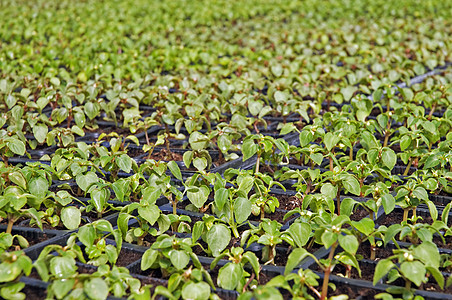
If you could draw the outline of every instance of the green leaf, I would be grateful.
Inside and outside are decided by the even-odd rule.
[[[206,169],[207,167],[207,162],[206,158],[202,157],[203,158],[198,157],[194,159],[193,162],[194,167],[199,171],[202,171]]]
[[[9,149],[14,153],[20,156],[22,156],[25,154],[26,148],[24,143],[20,140],[16,138],[12,138],[7,144]]]
[[[357,202],[351,198],[344,198],[341,202],[340,207],[340,211],[341,215],[344,215],[349,216],[352,214],[354,207]]]
[[[26,189],[27,185],[27,182],[23,174],[19,171],[13,171],[8,174],[8,179],[10,180],[17,185],[23,188],[24,189]]]
[[[435,221],[436,221],[438,217],[438,211],[436,206],[432,201],[428,201],[426,202],[429,209],[430,215],[434,222]]]
[[[311,234],[311,227],[309,224],[305,223],[295,222],[289,227],[288,231],[291,236],[293,239],[297,247],[301,248],[305,246],[309,239]]]
[[[250,191],[251,190],[254,183],[253,177],[251,176],[243,176],[245,177],[240,176],[237,180],[238,185],[238,189],[243,192],[247,195]]]
[[[440,255],[437,246],[432,242],[426,241],[421,244],[417,246],[413,249],[413,253],[414,257],[422,261],[427,265],[429,265],[435,268],[439,268],[440,266]]]
[[[296,126],[292,123],[288,123],[284,124],[280,131],[280,135],[285,135],[292,132],[292,131],[296,130]]]
[[[314,135],[311,130],[304,129],[306,130],[301,131],[299,138],[300,139],[300,143],[301,147],[304,147],[309,144],[312,140],[314,136]]]
[[[328,151],[331,152],[331,151],[337,144],[340,140],[340,137],[333,134],[334,133],[329,132],[325,134],[324,139],[324,143]]]
[[[384,236],[384,243],[385,245],[390,241],[402,230],[402,226],[399,224],[394,224],[390,226],[389,226]]]
[[[429,200],[427,191],[422,187],[419,186],[415,188],[413,192],[413,195],[418,198],[418,199],[427,201]]]
[[[258,150],[258,145],[256,145],[252,139],[245,139],[242,146],[243,160],[244,161],[248,160],[250,158],[256,154]]]
[[[318,165],[320,165],[322,162],[324,157],[323,156],[321,153],[312,153],[311,155],[310,153],[310,158]]]
[[[48,127],[44,124],[37,124],[33,126],[33,133],[36,140],[41,144],[45,142],[46,140],[47,135],[48,131]]]
[[[157,220],[159,217],[161,212],[159,208],[154,204],[150,204],[152,205],[142,206],[138,208],[138,212],[139,216],[146,220],[150,225],[154,225]]]
[[[206,186],[205,186],[198,187],[193,187],[193,189],[197,189],[197,192],[187,191],[187,196],[190,201],[193,205],[199,209],[199,208],[203,207],[204,203],[208,200],[208,197],[210,193],[210,189]]]
[[[14,280],[21,274],[21,270],[19,266],[16,264],[12,264],[5,262],[4,262],[0,264],[0,283],[3,282],[10,282]]]
[[[77,236],[79,239],[85,246],[89,246],[94,244],[94,241],[96,237],[96,230],[90,223],[79,228],[79,230],[77,234]]]
[[[189,141],[190,145],[193,150],[200,150],[205,149],[208,140],[206,136],[203,134],[197,131],[194,131],[191,135],[190,133]]]
[[[415,284],[416,286],[420,286],[420,285],[425,277],[426,271],[425,265],[418,261],[414,261],[410,262],[408,261],[404,261],[400,266],[401,273],[409,280]]]
[[[55,280],[52,284],[52,289],[56,295],[57,299],[61,299],[65,296],[74,288],[75,280],[76,279],[58,279],[60,280]]]
[[[255,254],[252,252],[248,251],[243,254],[243,258],[245,258],[252,267],[256,275],[256,278],[259,279],[259,273],[260,269],[259,260]]]
[[[35,177],[30,179],[29,184],[29,189],[31,194],[39,198],[44,198],[49,188],[49,184],[47,180],[45,178],[41,177]]]
[[[331,183],[327,183],[323,185],[322,184],[321,191],[322,195],[323,195],[331,199],[333,199],[336,197],[337,193],[337,186],[333,186]]]
[[[427,272],[428,272],[433,275],[433,276],[440,287],[442,289],[444,289],[444,285],[445,281],[443,274],[436,268],[430,266],[426,266]]]
[[[406,150],[411,144],[411,138],[407,135],[403,135],[401,138],[400,142],[400,146],[401,150],[402,151]]]
[[[302,260],[309,256],[312,256],[306,249],[302,248],[295,248],[289,255],[286,265],[284,273],[286,275],[288,274],[302,262]]]
[[[20,292],[25,286],[25,283],[21,282],[11,282],[3,286],[0,290],[0,297],[5,299],[12,300],[24,300],[26,296],[25,294]]]
[[[110,194],[109,190],[108,190],[104,188],[102,189],[95,189],[91,191],[91,196],[92,202],[96,210],[96,211],[101,212],[104,208],[106,202],[108,201]]]
[[[358,90],[358,88],[354,86],[349,86],[341,88],[341,92],[344,99],[344,101],[349,101],[352,97],[354,93]]]
[[[174,177],[179,180],[182,181],[182,175],[179,167],[175,161],[169,161],[167,165]]]
[[[243,276],[243,268],[240,264],[236,264],[232,262],[228,263],[219,270],[217,281],[218,286],[224,289],[231,290],[235,290]]]
[[[84,286],[84,290],[86,294],[91,298],[89,299],[98,300],[103,300],[107,298],[109,293],[109,288],[106,282],[101,278],[94,278],[85,283]]]
[[[354,177],[350,175],[348,176],[346,176],[342,182],[343,185],[346,190],[347,191],[355,195],[360,195],[361,191],[360,185],[357,179]]]
[[[321,239],[321,240],[325,248],[329,248],[336,242],[338,238],[338,234],[330,231],[326,231],[322,234]]]
[[[431,154],[426,160],[424,164],[424,168],[427,169],[436,167],[440,162],[440,160],[437,154]]]
[[[158,250],[150,249],[149,249],[143,254],[141,262],[141,270],[144,270],[142,271],[149,269],[154,263],[157,259],[159,252]]]
[[[397,156],[393,150],[388,148],[382,151],[382,160],[384,165],[390,170],[392,170],[394,167],[397,161]]]
[[[392,212],[395,207],[395,200],[392,194],[387,193],[381,196],[382,204],[386,214],[388,214]]]
[[[190,260],[190,258],[188,254],[185,251],[181,250],[174,250],[174,249],[169,252],[169,255],[171,262],[176,269],[181,270],[185,268],[188,264]]]
[[[359,243],[357,239],[354,235],[339,235],[338,240],[341,247],[347,252],[353,255],[355,254],[358,248],[359,244]]]
[[[221,211],[221,209],[222,211],[225,204],[226,204],[229,198],[229,190],[225,188],[219,188],[215,193],[214,199],[216,207]]]
[[[209,299],[210,295],[210,287],[208,283],[204,282],[188,282],[190,283],[184,285],[182,289],[182,298],[185,299],[204,300]]]
[[[396,265],[389,259],[384,259],[379,261],[375,269],[373,281],[373,285],[376,285],[392,268]]]
[[[375,228],[375,224],[374,221],[369,218],[364,218],[359,221],[358,222],[354,221],[351,222],[354,227],[359,231],[367,236],[370,235]]]
[[[246,221],[251,213],[251,201],[247,198],[243,197],[239,197],[235,200],[234,207],[234,213],[236,220],[237,223],[240,224]]]
[[[81,221],[81,213],[79,209],[75,207],[71,206],[66,206],[68,207],[64,207],[61,211],[61,219],[65,227],[70,230],[78,229],[79,226]]]
[[[96,174],[93,172],[88,172],[86,175],[80,174],[76,176],[76,182],[79,187],[84,191],[87,192],[90,186],[98,182],[98,178]]]
[[[55,257],[51,259],[50,263],[50,267],[49,269],[52,274],[57,278],[62,278],[60,279],[68,278],[75,273],[77,269],[74,258],[73,258],[69,256],[66,256],[62,257]]]
[[[132,159],[126,154],[121,154],[120,156],[116,158],[116,162],[120,169],[125,172],[128,173],[130,173],[132,166]]]
[[[216,224],[212,226],[212,227],[207,233],[206,237],[209,248],[212,252],[212,255],[215,257],[219,255],[227,246],[229,243],[231,238],[231,234],[229,229],[223,224]]]

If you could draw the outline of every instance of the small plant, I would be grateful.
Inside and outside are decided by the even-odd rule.
[[[29,276],[32,270],[32,262],[30,258],[25,255],[23,251],[13,251],[11,252],[4,252],[0,254],[0,296],[5,299],[25,299],[26,295],[20,291],[25,287],[25,283],[18,281],[22,275]]]
[[[264,245],[262,252],[262,261],[266,264],[275,264],[276,250],[276,246],[282,243],[284,240],[289,241],[290,244],[294,244],[292,240],[288,235],[289,234],[279,231],[282,225],[274,220],[264,219],[260,222],[258,227],[253,226],[255,225],[250,224],[251,229],[246,230],[242,233],[241,242],[242,248],[246,242],[248,247],[255,242]]]
[[[175,272],[183,271],[189,264],[190,260],[194,261],[196,265],[200,265],[198,260],[192,249],[193,246],[191,238],[178,238],[175,236],[170,236],[166,234],[159,235],[155,241],[151,246],[143,255],[141,262],[141,270],[154,269],[160,269],[163,277],[168,277]]]
[[[393,255],[378,262],[375,272],[373,281],[374,285],[386,275],[388,275],[388,283],[393,282],[399,278],[402,278],[405,282],[405,290],[410,291],[412,284],[418,287],[427,282],[429,277],[431,275],[443,290],[445,284],[443,274],[439,271],[440,261],[440,255],[436,246],[436,245],[428,241],[426,241],[419,245],[413,245],[408,249],[399,249],[393,250]]]
[[[260,268],[258,259],[255,254],[249,251],[245,252],[241,247],[233,247],[229,250],[227,249],[213,260],[209,268],[213,269],[217,265],[218,261],[224,257],[226,257],[231,261],[220,268],[218,275],[217,283],[219,287],[229,290],[236,290],[242,293],[246,291],[251,284],[255,279],[259,279]],[[253,273],[249,273],[244,269],[247,264],[251,266]]]
[[[282,139],[275,139],[270,136],[265,136],[261,134],[257,134],[253,135],[248,135],[243,141],[242,149],[243,157],[243,162],[249,159],[255,155],[257,155],[256,165],[255,169],[255,173],[260,173],[260,168],[261,160],[265,163],[267,160],[277,165],[282,160],[278,154],[276,153],[276,149],[279,149],[284,156],[288,159],[289,152],[288,154],[289,147],[286,141]]]
[[[317,288],[319,285],[318,279],[319,281],[320,277],[312,271],[308,269],[304,270],[300,268],[296,273],[290,273],[286,275],[279,275],[271,279],[266,285],[272,287],[281,288],[288,291],[294,299],[299,298],[303,299],[304,298],[308,299],[312,298],[311,293],[321,299],[321,295]]]

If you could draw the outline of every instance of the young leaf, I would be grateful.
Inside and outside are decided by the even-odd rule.
[[[396,265],[389,259],[384,259],[379,261],[375,269],[373,281],[373,285],[376,285],[392,268]]]
[[[181,181],[183,181],[181,172],[179,167],[175,161],[169,161],[167,165],[171,172],[175,178]]]
[[[228,245],[231,238],[231,234],[229,229],[223,224],[216,224],[212,226],[212,227],[208,232],[206,236],[208,245],[210,250],[212,251],[212,255],[215,257],[219,255],[227,246]]]
[[[238,264],[231,262],[229,263],[228,263],[219,270],[217,281],[218,286],[219,286],[224,289],[231,290],[235,290],[243,276],[243,271],[244,271],[241,265],[242,264]]]
[[[81,214],[80,210],[73,206],[66,206],[68,207],[64,207],[61,211],[61,219],[65,227],[70,230],[73,230],[78,228],[80,224],[81,220]]]

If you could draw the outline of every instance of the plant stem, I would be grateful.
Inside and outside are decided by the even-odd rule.
[[[405,287],[407,290],[411,289],[411,281],[410,281],[406,279],[405,286]]]
[[[329,264],[325,270],[324,273],[324,278],[322,286],[321,298],[319,299],[323,300],[327,299],[327,295],[328,289],[329,279],[332,268],[334,254],[337,247],[337,242],[335,242],[331,247],[330,252],[328,258]]]
[[[391,125],[390,120],[389,118],[388,120],[385,132],[385,137],[383,147],[387,147],[390,135],[390,129]]]
[[[234,235],[235,238],[239,238],[239,235],[238,230],[236,224],[231,224],[232,231]]]
[[[338,215],[340,215],[340,206],[341,202],[340,197],[340,193],[341,187],[339,183],[338,188],[338,189],[336,197],[337,207]]]
[[[371,260],[375,260],[376,256],[376,249],[375,245],[372,245],[371,243],[370,251],[371,249],[370,258]]]
[[[15,222],[16,221],[15,218],[11,217],[8,220],[8,222],[6,232],[7,234],[11,234],[13,225]]]
[[[258,173],[259,172],[260,156],[260,152],[258,152],[257,155],[256,166],[255,173]]]
[[[432,106],[432,108],[427,118],[429,121],[430,121],[436,108],[436,104],[435,102]]]
[[[177,201],[172,201],[173,214],[176,215],[177,215]]]
[[[312,286],[310,285],[308,285],[308,288],[319,298],[321,297],[320,293]]]
[[[147,133],[148,129],[149,128],[145,127],[145,136],[147,145],[150,146],[150,143],[148,133],[148,131]]]
[[[8,156],[7,158],[4,154],[2,157],[2,158],[6,168],[7,166],[8,168]]]
[[[351,269],[352,269],[351,265],[346,265],[346,272],[345,276],[346,278],[350,278],[351,276]]]
[[[349,157],[350,161],[353,161],[353,147],[350,147],[349,152]]]
[[[333,159],[330,155],[329,160],[329,168],[332,173],[333,171],[333,167],[334,169],[333,163]]]
[[[144,235],[143,235],[137,238],[137,245],[142,246],[144,242]]]
[[[412,161],[412,157],[411,159],[410,157],[409,162],[403,174],[403,176],[407,176],[411,167]]]
[[[250,278],[248,280],[244,286],[242,290],[242,293],[245,293],[247,288],[254,278],[255,277],[255,273],[252,273]]]
[[[405,221],[406,222],[408,218],[408,216],[409,208],[405,208],[407,209],[404,209],[403,216],[403,221]]]

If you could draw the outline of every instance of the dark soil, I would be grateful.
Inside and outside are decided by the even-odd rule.
[[[433,239],[433,243],[435,243],[438,247],[439,248],[448,249],[452,250],[452,236],[445,236],[445,243],[443,243],[442,239],[438,236],[434,236]]]
[[[343,284],[338,283],[337,285],[336,283],[336,289],[334,292],[330,287],[329,290],[328,297],[340,295],[344,294],[349,296],[349,299],[355,299],[360,296],[364,299],[375,299],[375,295],[379,293],[381,293],[380,292],[373,289],[369,289],[358,287],[351,286]]]
[[[35,300],[46,299],[47,295],[47,293],[46,289],[43,289],[26,285],[22,291],[20,291],[26,295],[26,298],[24,299],[31,299]]]
[[[370,256],[371,252],[370,244],[367,242],[363,242],[359,247],[356,255],[360,255],[364,258],[362,259],[366,259],[370,260]],[[384,248],[378,247],[376,251],[376,257],[375,261],[386,258],[392,255],[393,254],[392,249],[388,247]]]
[[[361,276],[360,278],[359,273],[357,269],[353,268],[351,270],[351,274],[350,278],[354,279],[358,279],[370,281],[371,281],[372,283],[376,264],[375,266],[371,264],[363,263],[360,262]],[[339,264],[334,267],[332,274],[344,277],[346,276],[346,270],[345,266]],[[316,264],[309,268],[313,270],[313,271],[322,272],[321,268]]]
[[[117,260],[116,265],[120,267],[125,267],[138,260],[142,257],[142,253],[141,253],[127,249],[123,247],[121,250]]]
[[[359,208],[358,209],[354,209],[356,210],[350,215],[350,219],[353,221],[359,221],[364,218],[368,216],[369,216],[369,214],[365,209]]]
[[[300,199],[294,195],[282,194],[284,195],[278,194],[270,194],[270,195],[275,197],[278,199],[279,203],[279,208],[285,210],[289,211],[301,206],[301,199]]]

